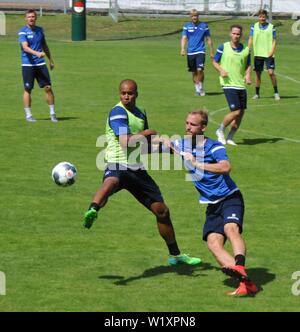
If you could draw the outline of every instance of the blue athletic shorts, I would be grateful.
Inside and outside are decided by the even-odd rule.
[[[242,90],[229,88],[223,88],[224,93],[229,107],[231,111],[241,110],[245,110],[247,107],[247,90],[245,89]]]
[[[119,186],[117,190],[118,191],[125,189],[131,193],[139,202],[149,209],[152,203],[159,202],[164,202],[161,192],[154,180],[150,177],[146,171],[142,169],[134,170],[129,169],[125,168],[118,164],[108,164],[104,172],[103,181],[109,177],[117,177],[119,180]]]
[[[254,71],[261,72],[264,70],[264,64],[265,64],[267,69],[275,69],[275,59],[274,57],[270,57],[266,58],[267,57],[261,57],[255,56],[254,59]]]
[[[205,58],[205,53],[199,53],[197,54],[191,55],[187,55],[187,59],[188,71],[192,72],[196,72],[198,70],[204,70]]]
[[[206,220],[203,229],[203,240],[207,242],[207,238],[210,233],[217,233],[222,234],[226,238],[224,231],[224,225],[227,223],[235,223],[239,225],[240,234],[242,231],[244,211],[244,203],[242,195],[240,191],[238,191],[227,197],[222,201],[216,204],[209,204],[206,211]]]
[[[38,83],[40,88],[42,88],[48,85],[52,86],[51,85],[51,82],[49,73],[48,69],[46,65],[41,65],[43,66],[22,66],[22,73],[24,85],[25,90],[32,90],[34,87],[34,80],[36,79]]]

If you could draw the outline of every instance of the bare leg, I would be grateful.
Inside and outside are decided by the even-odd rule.
[[[168,245],[176,242],[175,233],[170,217],[170,215],[168,207],[163,203],[159,202],[156,202],[151,205],[151,210],[155,215],[157,220],[157,224],[159,232],[162,237],[166,242]]]
[[[113,194],[118,188],[119,183],[119,179],[116,177],[110,177],[106,178],[99,189],[96,193],[93,199],[93,203],[99,204],[100,208],[104,207],[107,202],[109,196]]]
[[[23,97],[23,102],[24,108],[30,108],[31,106],[31,91],[24,90]]]
[[[45,89],[46,96],[46,100],[48,105],[54,105],[54,94],[52,90],[51,86],[45,86],[44,91]]]
[[[246,253],[246,249],[244,240],[243,240],[239,231],[239,227],[237,224],[233,223],[226,223],[224,227],[224,231],[227,237],[231,244],[233,250],[234,256],[239,255],[243,255],[244,257]]]
[[[216,233],[210,233],[208,236],[207,240],[207,244],[208,248],[212,253],[216,259],[220,266],[234,266],[235,262],[234,257],[227,252],[224,248],[224,237],[222,234]]]

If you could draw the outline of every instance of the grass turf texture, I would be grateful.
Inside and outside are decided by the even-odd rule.
[[[111,38],[124,34],[135,19],[115,25],[103,17],[89,17],[88,42],[69,43],[69,16],[58,15],[41,17],[37,23],[43,26],[56,64],[52,77],[59,123],[55,124],[48,121],[48,109],[43,99],[43,92],[36,87],[33,92],[33,113],[38,123],[26,123],[21,101],[22,87],[19,50],[16,33],[24,21],[22,16],[7,16],[8,36],[0,38],[2,95],[0,116],[1,184],[0,270],[6,273],[6,296],[0,296],[0,311],[299,311],[299,297],[291,295],[292,273],[298,270],[300,198],[298,173],[300,138],[299,122],[300,118],[299,69],[296,55],[299,50],[299,38],[291,35],[292,21],[278,22],[278,48],[276,60],[278,73],[296,79],[298,84],[282,76],[278,77],[281,101],[275,103],[269,78],[264,74],[260,101],[251,101],[255,86],[249,88],[249,106],[236,139],[240,146],[227,148],[233,167],[232,176],[243,192],[246,204],[244,235],[248,249],[247,263],[250,276],[264,289],[255,298],[237,299],[229,298],[224,294],[235,286],[223,275],[201,239],[205,208],[198,205],[196,192],[191,183],[184,181],[184,171],[150,171],[159,185],[170,209],[181,250],[201,257],[204,263],[198,267],[167,267],[167,249],[157,232],[154,217],[124,190],[112,197],[91,230],[87,231],[81,225],[83,214],[100,182],[103,174],[95,166],[96,157],[100,150],[95,145],[97,137],[103,134],[108,111],[118,100],[117,85],[122,78],[134,78],[139,84],[138,104],[143,105],[148,112],[150,126],[165,134],[184,134],[185,114],[192,109],[205,106],[211,113],[208,135],[215,139],[215,131],[227,110],[219,111],[227,105],[218,82],[217,74],[207,58],[205,87],[208,94],[205,98],[195,97],[190,74],[186,72],[186,59],[179,55],[180,33],[171,36],[136,40],[100,42],[92,39],[101,39],[102,29],[92,32],[91,24],[104,25],[109,23]],[[74,163],[79,171],[76,184],[69,188],[59,188],[51,180],[52,166],[64,160]],[[250,21],[231,20],[210,24],[215,46],[228,39],[228,28],[231,23],[242,23],[248,35]],[[167,32],[179,30],[186,19],[155,20]],[[149,19],[138,19],[140,33],[149,31]]]

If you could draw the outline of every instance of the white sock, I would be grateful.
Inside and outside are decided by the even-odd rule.
[[[224,132],[225,128],[223,123],[221,123],[218,129],[219,130],[223,132]]]
[[[195,84],[195,90],[198,94],[200,92],[199,85],[197,84]]]
[[[231,129],[227,137],[227,140],[233,140],[233,138],[237,130],[236,128],[231,128]]]
[[[199,91],[203,89],[203,83],[201,82],[198,83]]]
[[[50,115],[55,115],[55,106],[53,105],[49,105],[50,113]]]
[[[24,109],[26,117],[27,118],[31,117],[32,116],[31,109],[30,107],[25,107]]]

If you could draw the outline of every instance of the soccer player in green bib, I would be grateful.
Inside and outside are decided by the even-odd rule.
[[[97,191],[89,208],[85,214],[83,226],[89,229],[99,214],[99,210],[103,208],[111,195],[123,189],[128,191],[142,204],[155,215],[159,232],[162,237],[165,241],[169,251],[169,256],[168,261],[170,265],[176,265],[180,263],[191,265],[195,265],[201,262],[200,258],[191,257],[185,254],[181,254],[176,241],[174,229],[171,220],[169,210],[164,201],[159,188],[152,178],[148,174],[140,161],[141,145],[142,140],[146,145],[151,144],[151,136],[157,134],[155,130],[149,128],[146,113],[142,108],[136,106],[136,99],[138,95],[137,85],[135,81],[127,79],[122,81],[119,86],[120,102],[112,108],[108,116],[106,127],[106,136],[108,144],[106,148],[106,166],[103,177],[103,183]]]
[[[253,44],[254,58],[254,70],[256,73],[256,92],[252,99],[258,99],[260,96],[261,74],[264,69],[264,64],[265,64],[273,86],[274,92],[274,96],[275,100],[281,100],[278,92],[277,81],[275,73],[275,60],[276,36],[276,30],[273,24],[267,22],[267,16],[268,14],[266,10],[260,10],[258,13],[258,22],[251,26],[249,39],[248,44],[250,50]]]
[[[216,68],[220,75],[220,83],[222,87],[231,112],[225,116],[216,133],[219,142],[223,144],[238,145],[232,140],[241,123],[244,111],[247,107],[247,98],[246,83],[251,85],[251,61],[249,48],[240,43],[240,41],[242,34],[242,26],[238,25],[232,25],[230,29],[230,34],[231,40],[219,46],[214,57],[213,66]],[[225,138],[224,133],[225,128],[231,124],[231,128],[226,140]]]

